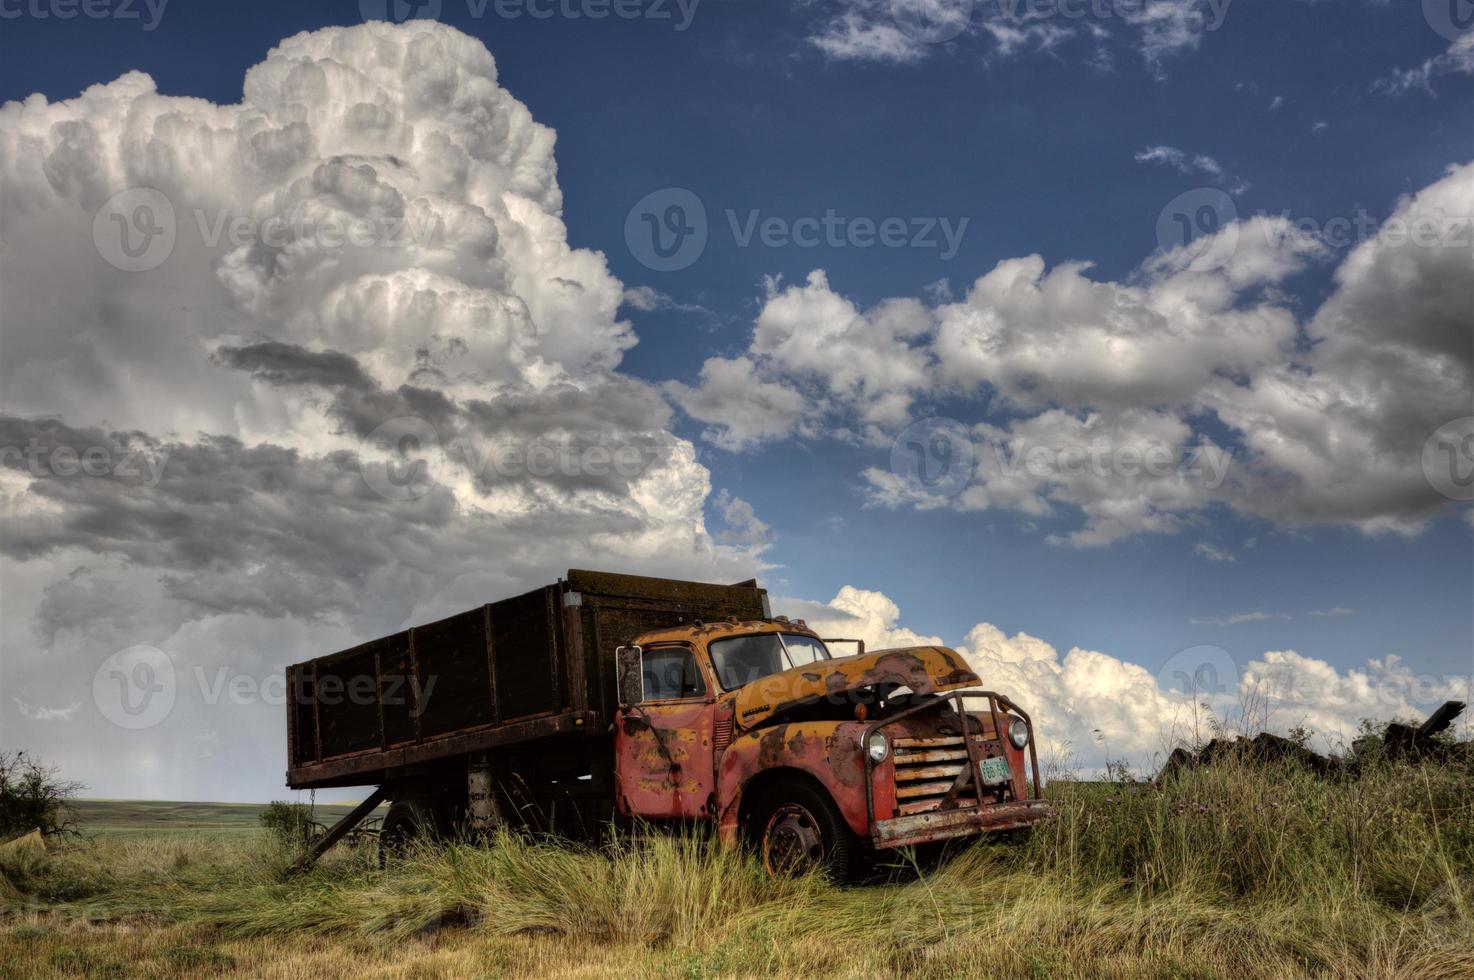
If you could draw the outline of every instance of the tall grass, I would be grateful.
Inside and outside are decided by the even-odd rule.
[[[408,942],[463,943],[465,957],[536,948],[545,974],[549,955],[596,970],[664,975],[880,975],[1373,976],[1474,977],[1474,788],[1467,768],[1383,766],[1354,781],[1320,780],[1292,766],[1223,765],[1189,772],[1167,786],[1067,787],[1050,790],[1060,816],[1022,840],[963,847],[933,869],[846,890],[813,877],[770,881],[752,858],[693,837],[659,836],[593,850],[503,835],[490,847],[422,844],[381,872],[370,851],[337,851],[308,876],[284,876],[291,854],[264,842],[126,839],[70,845],[24,867],[4,866],[5,904],[93,917],[147,916],[234,942],[334,940],[388,951]],[[445,968],[476,973],[475,958]]]

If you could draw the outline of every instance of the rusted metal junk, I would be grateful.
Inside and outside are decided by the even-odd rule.
[[[1381,733],[1355,740],[1349,756],[1329,757],[1315,752],[1295,741],[1263,731],[1252,738],[1214,739],[1195,752],[1179,747],[1171,753],[1158,774],[1159,781],[1186,769],[1209,765],[1230,759],[1251,762],[1294,761],[1321,776],[1344,774],[1355,775],[1370,761],[1381,759],[1416,761],[1451,761],[1462,758],[1474,763],[1474,752],[1468,742],[1460,743],[1437,738],[1448,729],[1466,707],[1463,701],[1448,701],[1433,712],[1425,722],[1416,727],[1397,722],[1386,725]]]

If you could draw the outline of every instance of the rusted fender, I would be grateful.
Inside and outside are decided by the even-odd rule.
[[[980,678],[968,668],[962,656],[949,648],[934,646],[920,646],[879,651],[817,662],[770,675],[744,687],[736,694],[736,723],[743,729],[753,729],[779,713],[799,705],[826,698],[842,704],[847,693],[882,683],[902,685],[919,694],[937,693],[980,685]]]
[[[865,788],[865,772],[859,741],[866,725],[855,721],[813,721],[778,725],[740,736],[722,754],[718,775],[717,799],[722,802],[717,831],[721,840],[735,844],[740,834],[738,819],[744,794],[752,777],[777,769],[793,769],[812,775],[828,791],[852,830],[863,837],[869,835]]]

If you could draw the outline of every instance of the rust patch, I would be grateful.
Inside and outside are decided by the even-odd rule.
[[[883,651],[835,659],[825,664],[826,670],[821,674],[809,666],[776,673],[747,685],[736,693],[735,703],[740,724],[749,730],[789,708],[827,698],[838,703],[853,692],[881,684],[903,686],[919,694],[937,693],[977,685],[980,678],[964,666],[959,655],[947,648],[923,646]]]
[[[760,739],[757,757],[757,767],[761,769],[771,768],[778,765],[784,754],[786,736],[788,725],[779,725],[765,732]]]

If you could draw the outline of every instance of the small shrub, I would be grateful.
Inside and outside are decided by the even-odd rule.
[[[260,824],[285,845],[296,846],[306,843],[310,838],[312,830],[311,808],[304,804],[274,801],[259,816]]]
[[[47,837],[76,831],[75,815],[70,802],[82,788],[79,783],[60,780],[55,767],[45,766],[24,751],[12,752],[0,751],[0,841],[8,840],[38,829]]]

